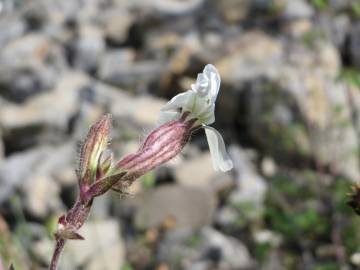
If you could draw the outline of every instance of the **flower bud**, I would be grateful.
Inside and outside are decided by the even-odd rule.
[[[102,153],[106,148],[108,143],[111,126],[111,115],[105,115],[97,122],[91,127],[89,131],[86,139],[81,149],[80,154],[80,163],[78,171],[78,175],[80,183],[87,186],[92,183],[96,180],[97,169],[99,165],[99,160]]]

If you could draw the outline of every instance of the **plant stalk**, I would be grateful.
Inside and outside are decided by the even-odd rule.
[[[53,270],[57,270],[59,261],[60,258],[65,245],[66,240],[64,239],[57,239],[56,241],[56,245],[51,261],[50,268],[48,269]]]

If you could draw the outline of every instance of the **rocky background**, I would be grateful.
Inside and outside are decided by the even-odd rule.
[[[113,193],[96,199],[90,219],[81,231],[87,240],[70,242],[62,258],[61,269],[117,270],[154,269],[160,270],[177,269],[198,270],[285,269],[346,270],[360,268],[360,220],[346,204],[350,184],[360,181],[359,139],[360,129],[360,1],[354,0],[128,0],[0,0],[0,270],[13,262],[16,269],[46,269],[53,249],[53,236],[57,217],[72,205],[78,193],[75,169],[78,157],[77,150],[90,125],[104,113],[113,113],[114,127],[111,146],[118,157],[136,150],[142,139],[156,124],[159,109],[172,96],[187,89],[207,62],[214,64],[222,75],[222,85],[217,106],[215,127],[223,134],[234,163],[234,169],[228,174],[213,172],[204,132],[198,133],[180,157],[137,181],[126,196]]]

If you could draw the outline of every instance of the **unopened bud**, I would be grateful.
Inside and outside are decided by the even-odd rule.
[[[81,149],[80,156],[80,165],[78,171],[80,183],[88,185],[96,180],[97,169],[99,164],[99,160],[102,153],[106,148],[108,143],[111,126],[111,115],[105,115],[97,122],[91,127],[89,131],[86,139]]]

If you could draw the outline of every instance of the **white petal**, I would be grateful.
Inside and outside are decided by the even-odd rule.
[[[189,101],[189,98],[193,95],[192,91],[187,91],[187,92],[179,94],[174,97],[166,104],[161,108],[161,111],[175,110],[181,108],[185,107]]]
[[[207,65],[206,65],[203,72],[205,73],[209,80],[210,87],[209,92],[209,94],[211,98],[211,102],[214,103],[216,100],[220,87],[221,79],[219,74],[217,70],[213,65],[209,64]]]
[[[201,123],[205,125],[209,125],[215,122],[215,112],[214,114],[215,108],[215,104],[211,104],[210,106],[205,109],[207,110],[202,111],[199,115],[199,119],[201,122]]]
[[[233,168],[233,164],[232,161],[226,151],[225,146],[223,139],[221,135],[217,130],[213,128],[208,126],[204,126],[205,131],[212,159],[213,164],[215,171],[220,170],[224,172],[231,170]]]
[[[159,126],[168,122],[179,119],[181,114],[179,112],[173,111],[160,111],[160,114],[158,122],[158,126]]]

